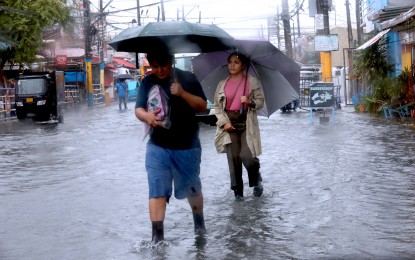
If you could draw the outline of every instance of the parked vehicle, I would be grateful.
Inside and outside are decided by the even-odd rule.
[[[207,108],[205,112],[198,113],[196,114],[198,121],[199,122],[212,126],[216,126],[216,123],[217,119],[215,114],[214,113],[214,104],[208,100],[207,104]]]
[[[300,71],[300,79],[302,80],[306,80],[315,82],[317,81],[321,81],[322,77],[321,65],[319,64],[307,64],[309,65],[305,65],[301,66]]]
[[[18,119],[23,119],[30,117],[38,121],[44,121],[55,120],[58,122],[63,122],[63,117],[62,106],[65,101],[64,82],[64,71],[57,71],[55,72],[27,72],[18,76],[15,93],[16,114]]]
[[[284,113],[292,110],[294,111],[298,108],[299,104],[299,101],[297,100],[295,100],[287,104],[281,108],[279,109]]]

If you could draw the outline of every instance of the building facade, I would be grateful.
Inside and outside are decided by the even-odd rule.
[[[361,23],[364,32],[368,34],[377,34],[357,49],[364,49],[383,37],[386,39],[385,43],[387,46],[388,63],[393,65],[394,71],[391,76],[398,76],[405,70],[410,70],[413,74],[415,63],[415,4],[413,0],[362,0],[360,5]]]

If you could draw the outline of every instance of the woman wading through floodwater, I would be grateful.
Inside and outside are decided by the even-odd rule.
[[[217,118],[217,129],[215,139],[215,144],[216,148],[219,153],[226,153],[229,167],[230,175],[231,188],[234,192],[236,199],[243,199],[243,191],[244,191],[242,174],[243,170],[242,165],[247,169],[249,181],[249,187],[254,187],[253,194],[255,197],[259,197],[263,194],[262,178],[260,172],[260,163],[258,157],[262,152],[260,138],[260,134],[256,110],[263,108],[264,102],[264,97],[262,87],[259,81],[248,74],[248,67],[249,61],[246,56],[238,52],[234,52],[228,58],[228,69],[231,76],[219,82],[215,94],[214,102],[215,106],[215,114]],[[243,72],[246,68],[246,74]]]

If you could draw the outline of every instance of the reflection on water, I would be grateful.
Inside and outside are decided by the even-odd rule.
[[[260,158],[265,191],[262,198],[254,198],[245,173],[245,201],[235,201],[229,186],[228,168],[225,155],[217,154],[213,142],[216,128],[201,124],[202,157],[201,174],[205,199],[205,216],[208,235],[196,238],[193,233],[193,222],[190,209],[186,201],[173,198],[167,208],[165,224],[165,243],[155,246],[151,244],[151,229],[147,205],[148,189],[144,164],[145,144],[142,140],[142,125],[134,118],[133,109],[121,112],[114,105],[109,107],[80,108],[66,112],[64,124],[40,125],[29,121],[0,124],[0,190],[1,224],[0,259],[272,259],[365,258],[415,258],[415,223],[414,128],[380,118],[355,113],[349,107],[336,111],[336,124],[310,124],[308,112],[300,110],[296,112],[282,114],[278,112],[269,118],[260,118],[263,153]]]

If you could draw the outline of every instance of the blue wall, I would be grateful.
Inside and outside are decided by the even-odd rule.
[[[391,74],[391,76],[395,76],[401,74],[402,66],[402,54],[401,50],[402,47],[399,40],[399,34],[396,32],[392,32],[390,31],[387,35],[388,39],[387,52],[388,59],[388,63],[392,65],[394,70]]]

